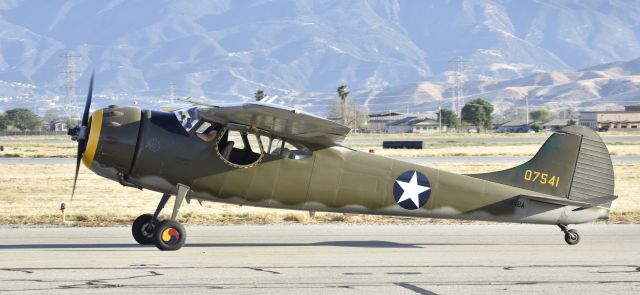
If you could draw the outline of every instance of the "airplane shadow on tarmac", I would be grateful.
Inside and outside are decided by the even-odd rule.
[[[427,246],[476,246],[499,245],[515,245],[513,244],[473,243],[402,243],[374,240],[366,241],[335,241],[304,243],[205,243],[186,243],[185,248],[198,248],[196,247],[209,248],[242,247],[314,247],[323,246],[342,247],[365,248],[423,248]],[[123,248],[156,248],[152,245],[138,245],[134,243],[111,243],[99,244],[91,243],[83,244],[79,243],[67,244],[59,243],[61,244],[14,244],[0,245],[0,249],[100,249]],[[516,244],[520,246],[526,244]]]

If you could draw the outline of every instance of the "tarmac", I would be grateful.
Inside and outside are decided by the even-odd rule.
[[[76,293],[81,294],[177,293],[290,294],[493,294],[497,293],[594,294],[640,294],[640,225],[587,224],[571,226],[580,231],[582,241],[574,247],[566,244],[558,227],[545,225],[497,224],[369,225],[337,224],[307,225],[285,224],[279,225],[187,226],[187,243],[183,249],[173,252],[162,252],[151,246],[140,246],[135,243],[128,227],[91,228],[61,227],[40,228],[30,227],[0,229],[0,294]]]
[[[466,135],[442,137],[434,137],[427,134],[413,134],[395,137],[391,136],[387,136],[383,138],[376,138],[374,134],[370,137],[357,137],[347,136],[344,142],[347,146],[356,144],[363,145],[369,144],[372,145],[381,145],[382,141],[393,141],[397,140],[401,141],[410,140],[420,140],[427,144],[442,142],[473,142],[510,143],[544,143],[546,139],[553,133],[549,132],[541,136],[533,136],[529,137],[525,136],[496,136],[488,137],[480,135]],[[625,135],[610,135],[601,132],[599,134],[605,143],[624,142],[640,142],[640,136],[635,134]]]

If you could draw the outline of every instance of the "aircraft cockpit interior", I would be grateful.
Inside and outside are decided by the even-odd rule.
[[[311,156],[311,151],[303,145],[270,135],[266,132],[262,131],[254,130],[246,126],[229,123],[225,126],[217,123],[213,123],[204,121],[196,124],[194,133],[201,141],[213,143],[214,152],[227,164],[234,167],[243,168],[249,167],[261,163],[267,154],[269,157],[286,158],[298,160],[307,158]]]

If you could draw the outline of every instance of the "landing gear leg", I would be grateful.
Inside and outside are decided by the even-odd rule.
[[[138,243],[142,245],[153,244],[153,234],[156,226],[158,222],[158,216],[166,204],[170,196],[169,194],[163,194],[154,214],[144,214],[140,216],[133,222],[132,227],[132,234],[134,238]]]
[[[154,223],[157,223],[159,214],[165,206],[170,196],[169,194],[163,194],[159,203],[153,215]]]
[[[182,203],[190,188],[182,184],[178,184],[177,188],[178,190],[172,214],[171,219],[160,222],[155,228],[153,235],[153,241],[157,248],[161,250],[178,250],[184,245],[186,238],[186,229],[176,220]]]
[[[575,245],[579,243],[580,241],[580,236],[577,230],[573,229],[569,229],[568,230],[567,225],[562,224],[558,224],[558,225],[565,235],[564,238],[566,243],[570,245]]]

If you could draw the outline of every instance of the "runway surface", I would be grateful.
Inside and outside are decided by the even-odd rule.
[[[390,136],[386,136],[383,138],[378,137],[374,134],[370,136],[359,137],[349,136],[345,139],[345,145],[356,144],[367,144],[380,145],[383,140],[422,140],[426,143],[445,142],[455,141],[460,142],[489,142],[512,143],[543,143],[551,133],[545,133],[544,135],[536,136],[521,136],[521,134],[513,136],[487,136],[472,134],[467,134],[456,136],[433,136],[429,134],[403,134],[396,137]],[[64,135],[52,137],[41,138],[30,136],[0,136],[0,144],[5,143],[18,143],[45,144],[68,143],[70,138]],[[633,134],[621,135],[610,135],[606,133],[598,133],[605,143],[620,142],[640,142],[640,135]]]
[[[473,294],[518,293],[573,294],[639,294],[640,285],[640,225],[619,225],[591,224],[573,226],[581,232],[582,242],[575,246],[566,245],[558,228],[551,226],[501,224],[446,225],[288,225],[187,227],[188,235],[187,245],[178,252],[162,252],[151,246],[135,245],[128,228],[0,228],[0,294],[79,293],[157,293],[310,294]]]
[[[346,137],[344,144],[348,146],[355,144],[362,145],[366,144],[375,145],[381,145],[383,140],[387,140],[391,141],[396,140],[421,140],[427,144],[441,142],[476,142],[509,143],[544,143],[546,140],[552,133],[546,133],[545,135],[532,137],[515,136],[495,137],[486,137],[475,135],[468,135],[445,137],[435,137],[425,134],[423,136],[411,134],[404,134],[404,136],[379,138],[371,137]],[[636,135],[608,135],[600,133],[599,134],[605,143],[624,142],[640,142],[640,136]]]

